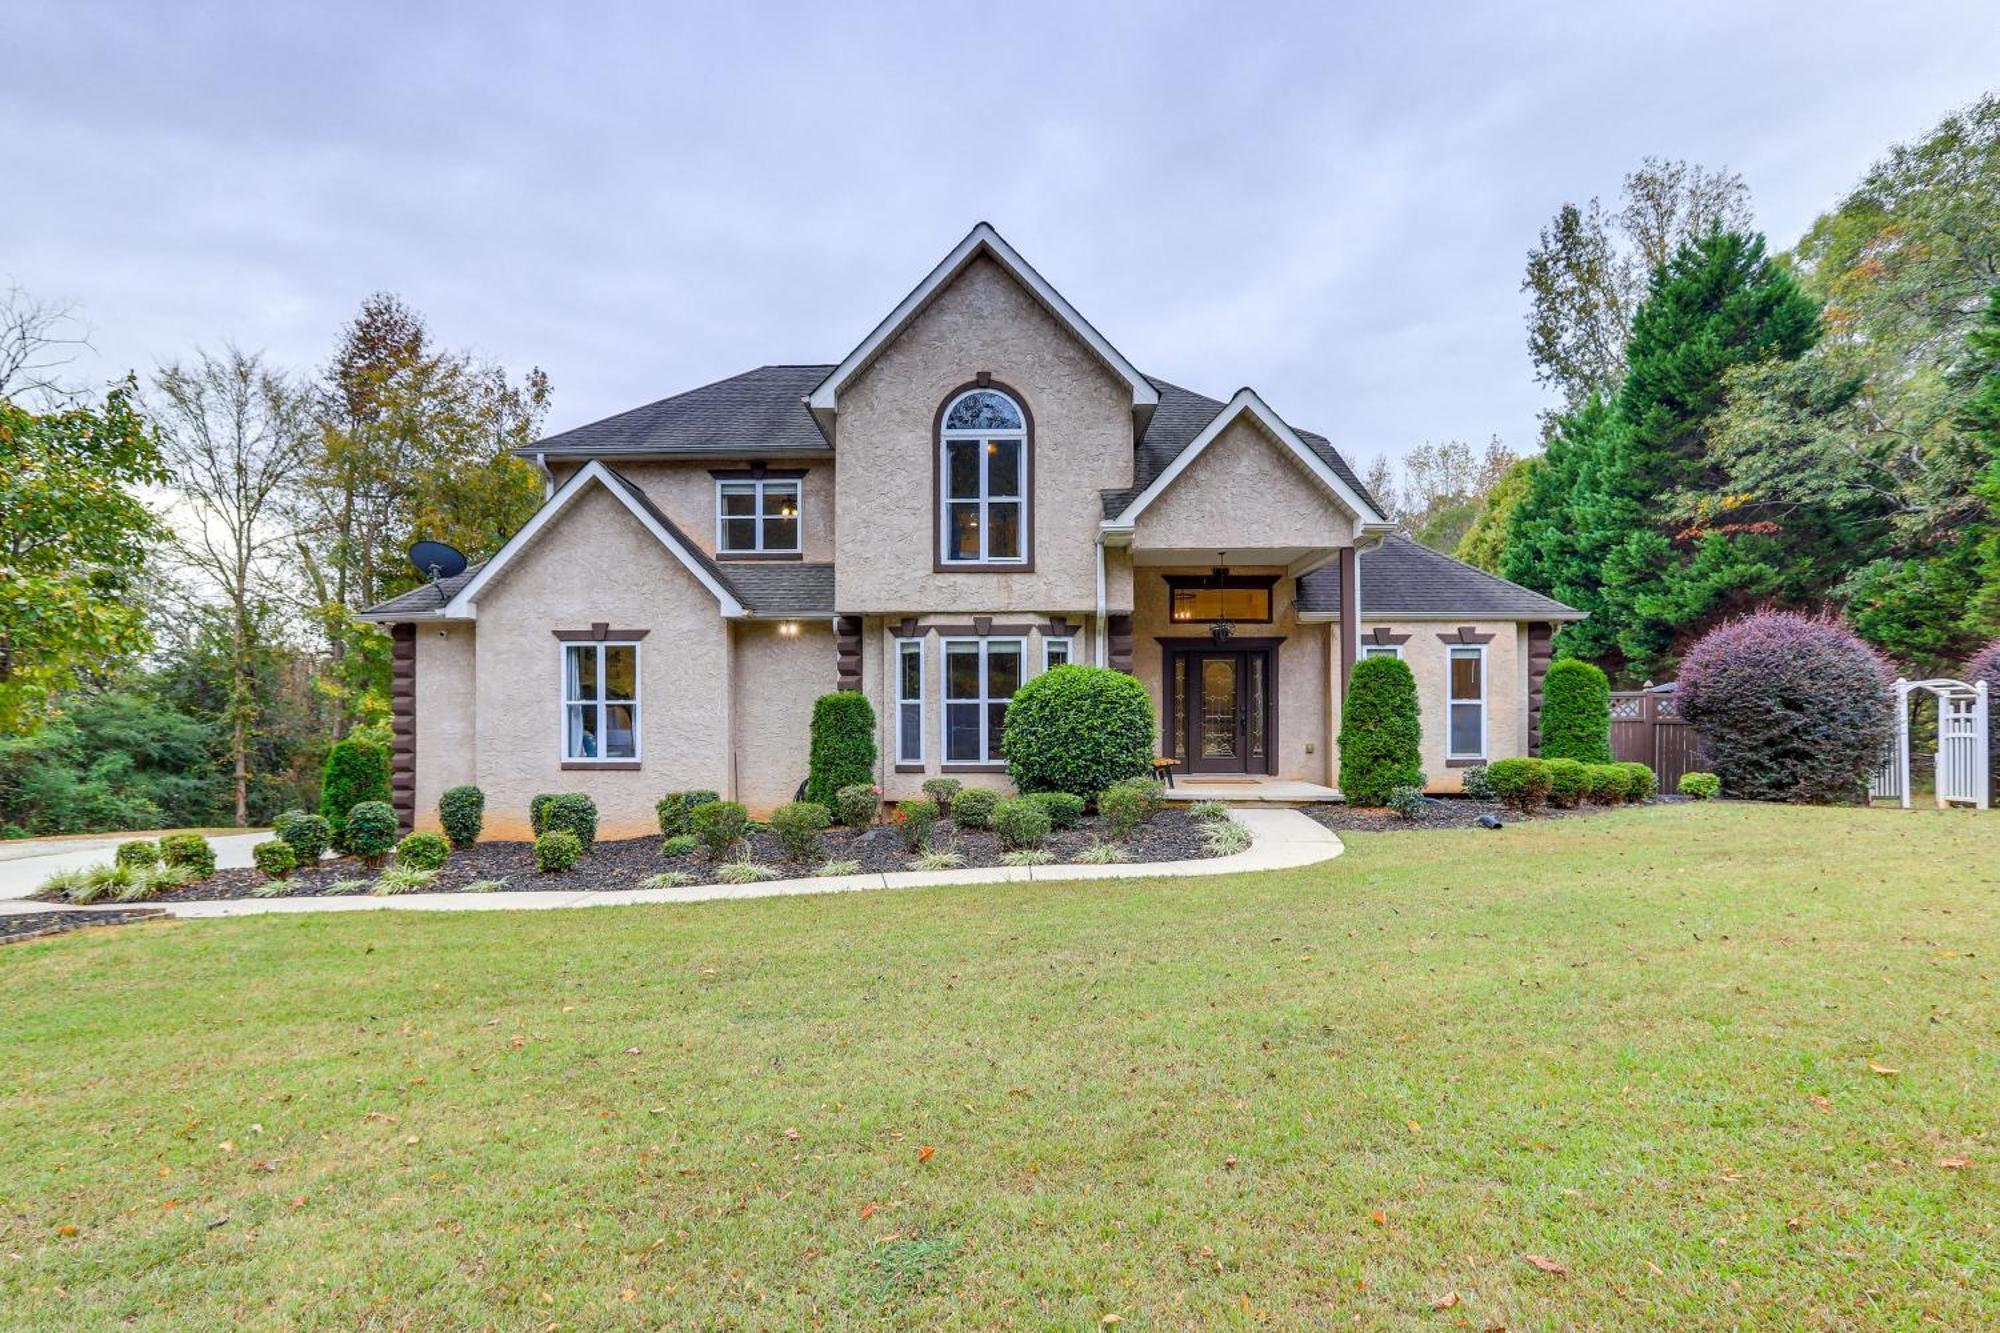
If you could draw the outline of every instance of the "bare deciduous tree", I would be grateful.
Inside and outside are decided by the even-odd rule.
[[[88,347],[87,330],[73,308],[39,299],[11,283],[0,298],[0,401],[32,396],[53,399],[67,397],[67,391],[56,375],[75,358],[79,349]]]

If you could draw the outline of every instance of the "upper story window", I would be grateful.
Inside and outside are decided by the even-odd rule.
[[[941,565],[1025,565],[1028,559],[1030,442],[1026,413],[1013,398],[997,389],[982,387],[960,393],[947,404],[939,420],[939,548]]]
[[[1361,654],[1363,659],[1382,657],[1392,658],[1400,660],[1404,654],[1401,645],[1387,644],[1363,644]]]
[[[721,554],[796,554],[800,552],[801,482],[795,479],[718,480],[717,484],[718,526],[717,550]]]
[[[1170,592],[1170,620],[1175,623],[1190,623],[1224,621],[1243,623],[1267,623],[1273,620],[1273,590],[1279,575],[1233,575],[1217,572],[1202,576],[1168,575],[1166,579]]]

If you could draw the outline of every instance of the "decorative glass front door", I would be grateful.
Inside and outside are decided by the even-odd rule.
[[[1189,772],[1246,773],[1267,771],[1266,757],[1268,652],[1262,650],[1185,653],[1185,678],[1178,669],[1174,672],[1177,687],[1185,679],[1185,693],[1176,701],[1175,734],[1180,757]]]

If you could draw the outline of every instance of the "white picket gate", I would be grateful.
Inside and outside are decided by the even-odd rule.
[[[1901,678],[1895,684],[1897,729],[1870,784],[1871,798],[1899,800],[1904,809],[1912,806],[1909,784],[1909,695],[1921,689],[1937,699],[1937,747],[1933,762],[1935,798],[1940,808],[1959,802],[1983,809],[1991,808],[1990,736],[1990,694],[1987,683],[1939,679],[1912,682]]]

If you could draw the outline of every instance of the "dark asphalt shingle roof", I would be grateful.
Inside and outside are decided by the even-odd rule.
[[[1424,546],[1402,533],[1393,533],[1378,547],[1357,556],[1363,619],[1389,618],[1398,615],[1428,616],[1442,615],[1511,620],[1575,617],[1577,613],[1566,605]],[[1338,614],[1341,600],[1337,565],[1330,564],[1299,579],[1297,607],[1303,613]]]
[[[460,574],[418,587],[370,607],[361,613],[364,617],[391,619],[398,614],[413,615],[426,615],[441,608],[478,573],[486,561],[469,563]]]
[[[830,446],[803,400],[834,367],[827,365],[768,365],[545,438],[517,452],[565,457],[644,453],[737,452],[753,455],[830,453]]]

